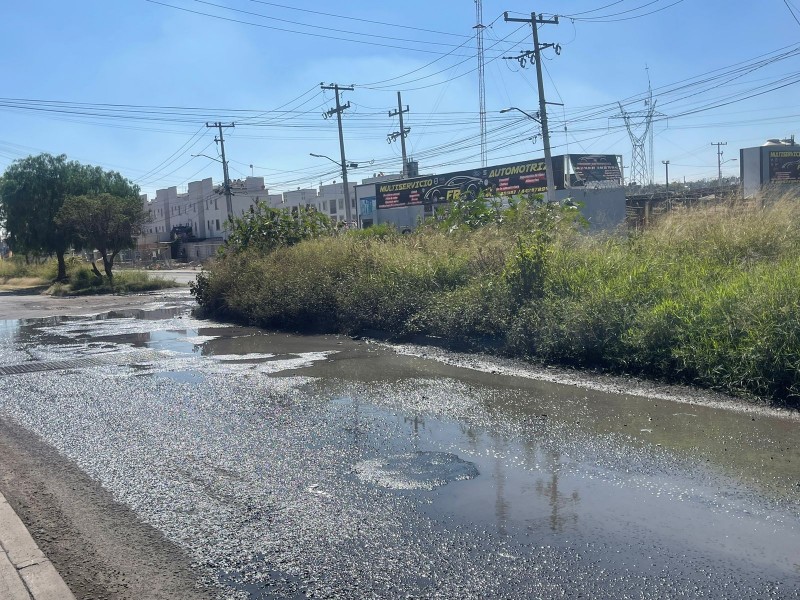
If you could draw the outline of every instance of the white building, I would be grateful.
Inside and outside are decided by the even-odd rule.
[[[210,177],[199,181],[189,182],[186,193],[179,193],[175,186],[157,191],[154,199],[149,202],[146,194],[141,196],[145,209],[149,211],[150,219],[139,238],[137,246],[143,259],[158,258],[168,258],[176,228],[190,232],[195,240],[183,243],[184,258],[191,261],[204,259],[213,255],[227,237],[225,224],[229,216],[224,188],[221,184],[214,184]],[[300,188],[280,194],[269,194],[262,177],[247,177],[230,181],[232,214],[237,217],[242,216],[259,202],[265,202],[269,207],[281,209],[314,208],[338,223],[346,221],[347,212],[345,204],[343,183],[321,184],[318,189]],[[350,183],[351,220],[359,223],[359,208],[355,183]],[[379,177],[367,180],[372,181],[383,179]]]
[[[192,237],[198,240],[184,243],[184,255],[187,260],[201,260],[213,255],[227,236],[225,224],[229,216],[224,186],[214,185],[211,177],[199,181],[190,182],[186,193],[178,193],[176,186],[157,191],[154,199],[148,203],[147,195],[142,195],[142,202],[151,217],[138,241],[137,246],[143,259],[168,258],[169,248],[176,228],[190,229]],[[262,200],[267,201],[276,197],[268,194],[263,177],[248,177],[242,180],[234,180],[230,182],[232,212],[233,216],[240,216],[249,211],[251,206]]]
[[[343,183],[334,183],[325,185],[320,185],[319,190],[317,209],[327,215],[333,220],[338,221],[345,221],[347,216],[345,204],[344,191],[344,187]],[[351,219],[355,222],[357,213],[355,189],[356,184],[349,184],[350,189]]]
[[[322,212],[321,204],[318,200],[318,195],[317,190],[310,188],[300,188],[290,191],[282,193],[282,202],[277,206],[272,206],[275,208],[284,208],[289,209],[302,207],[307,208],[313,207]]]

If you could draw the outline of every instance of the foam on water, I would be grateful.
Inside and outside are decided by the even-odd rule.
[[[364,482],[373,483],[385,488],[400,490],[432,490],[453,481],[474,479],[479,473],[475,464],[450,453],[429,451],[420,451],[413,453],[402,454],[384,458],[370,459],[359,462],[355,467],[356,474]]]

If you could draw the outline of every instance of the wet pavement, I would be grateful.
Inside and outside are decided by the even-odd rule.
[[[721,405],[698,395],[683,401],[608,391],[608,384],[569,385],[569,377],[514,362],[331,336],[292,336],[194,319],[185,291],[166,302],[143,299],[140,307],[94,315],[0,322],[0,416],[14,419],[72,461],[118,500],[188,553],[198,574],[223,598],[386,597],[499,598],[800,598],[800,421],[796,414]]]

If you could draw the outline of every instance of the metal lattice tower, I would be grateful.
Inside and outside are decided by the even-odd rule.
[[[655,107],[656,102],[652,97],[652,91],[648,76],[648,96],[645,102],[646,110],[626,112],[621,103],[618,103],[622,114],[615,116],[624,120],[632,145],[632,156],[629,181],[640,186],[652,185],[654,180],[654,163],[653,118],[656,114]],[[645,147],[646,143],[649,147],[649,153]]]
[[[478,60],[479,109],[480,129],[480,145],[481,167],[487,167],[486,113],[485,100],[485,59],[483,35],[485,27],[482,23],[483,19],[482,0],[475,0],[476,10],[476,40]]]

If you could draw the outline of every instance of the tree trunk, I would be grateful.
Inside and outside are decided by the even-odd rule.
[[[65,251],[58,251],[56,252],[58,267],[58,271],[56,281],[62,282],[67,280],[66,268],[65,257]]]
[[[117,253],[114,253],[109,257],[105,251],[101,252],[103,260],[104,269],[110,283],[113,288],[113,274],[112,272],[114,259]]]
[[[92,270],[94,273],[98,278],[102,279],[102,275],[100,271],[97,268],[96,264],[93,259],[92,263],[91,261]]]

